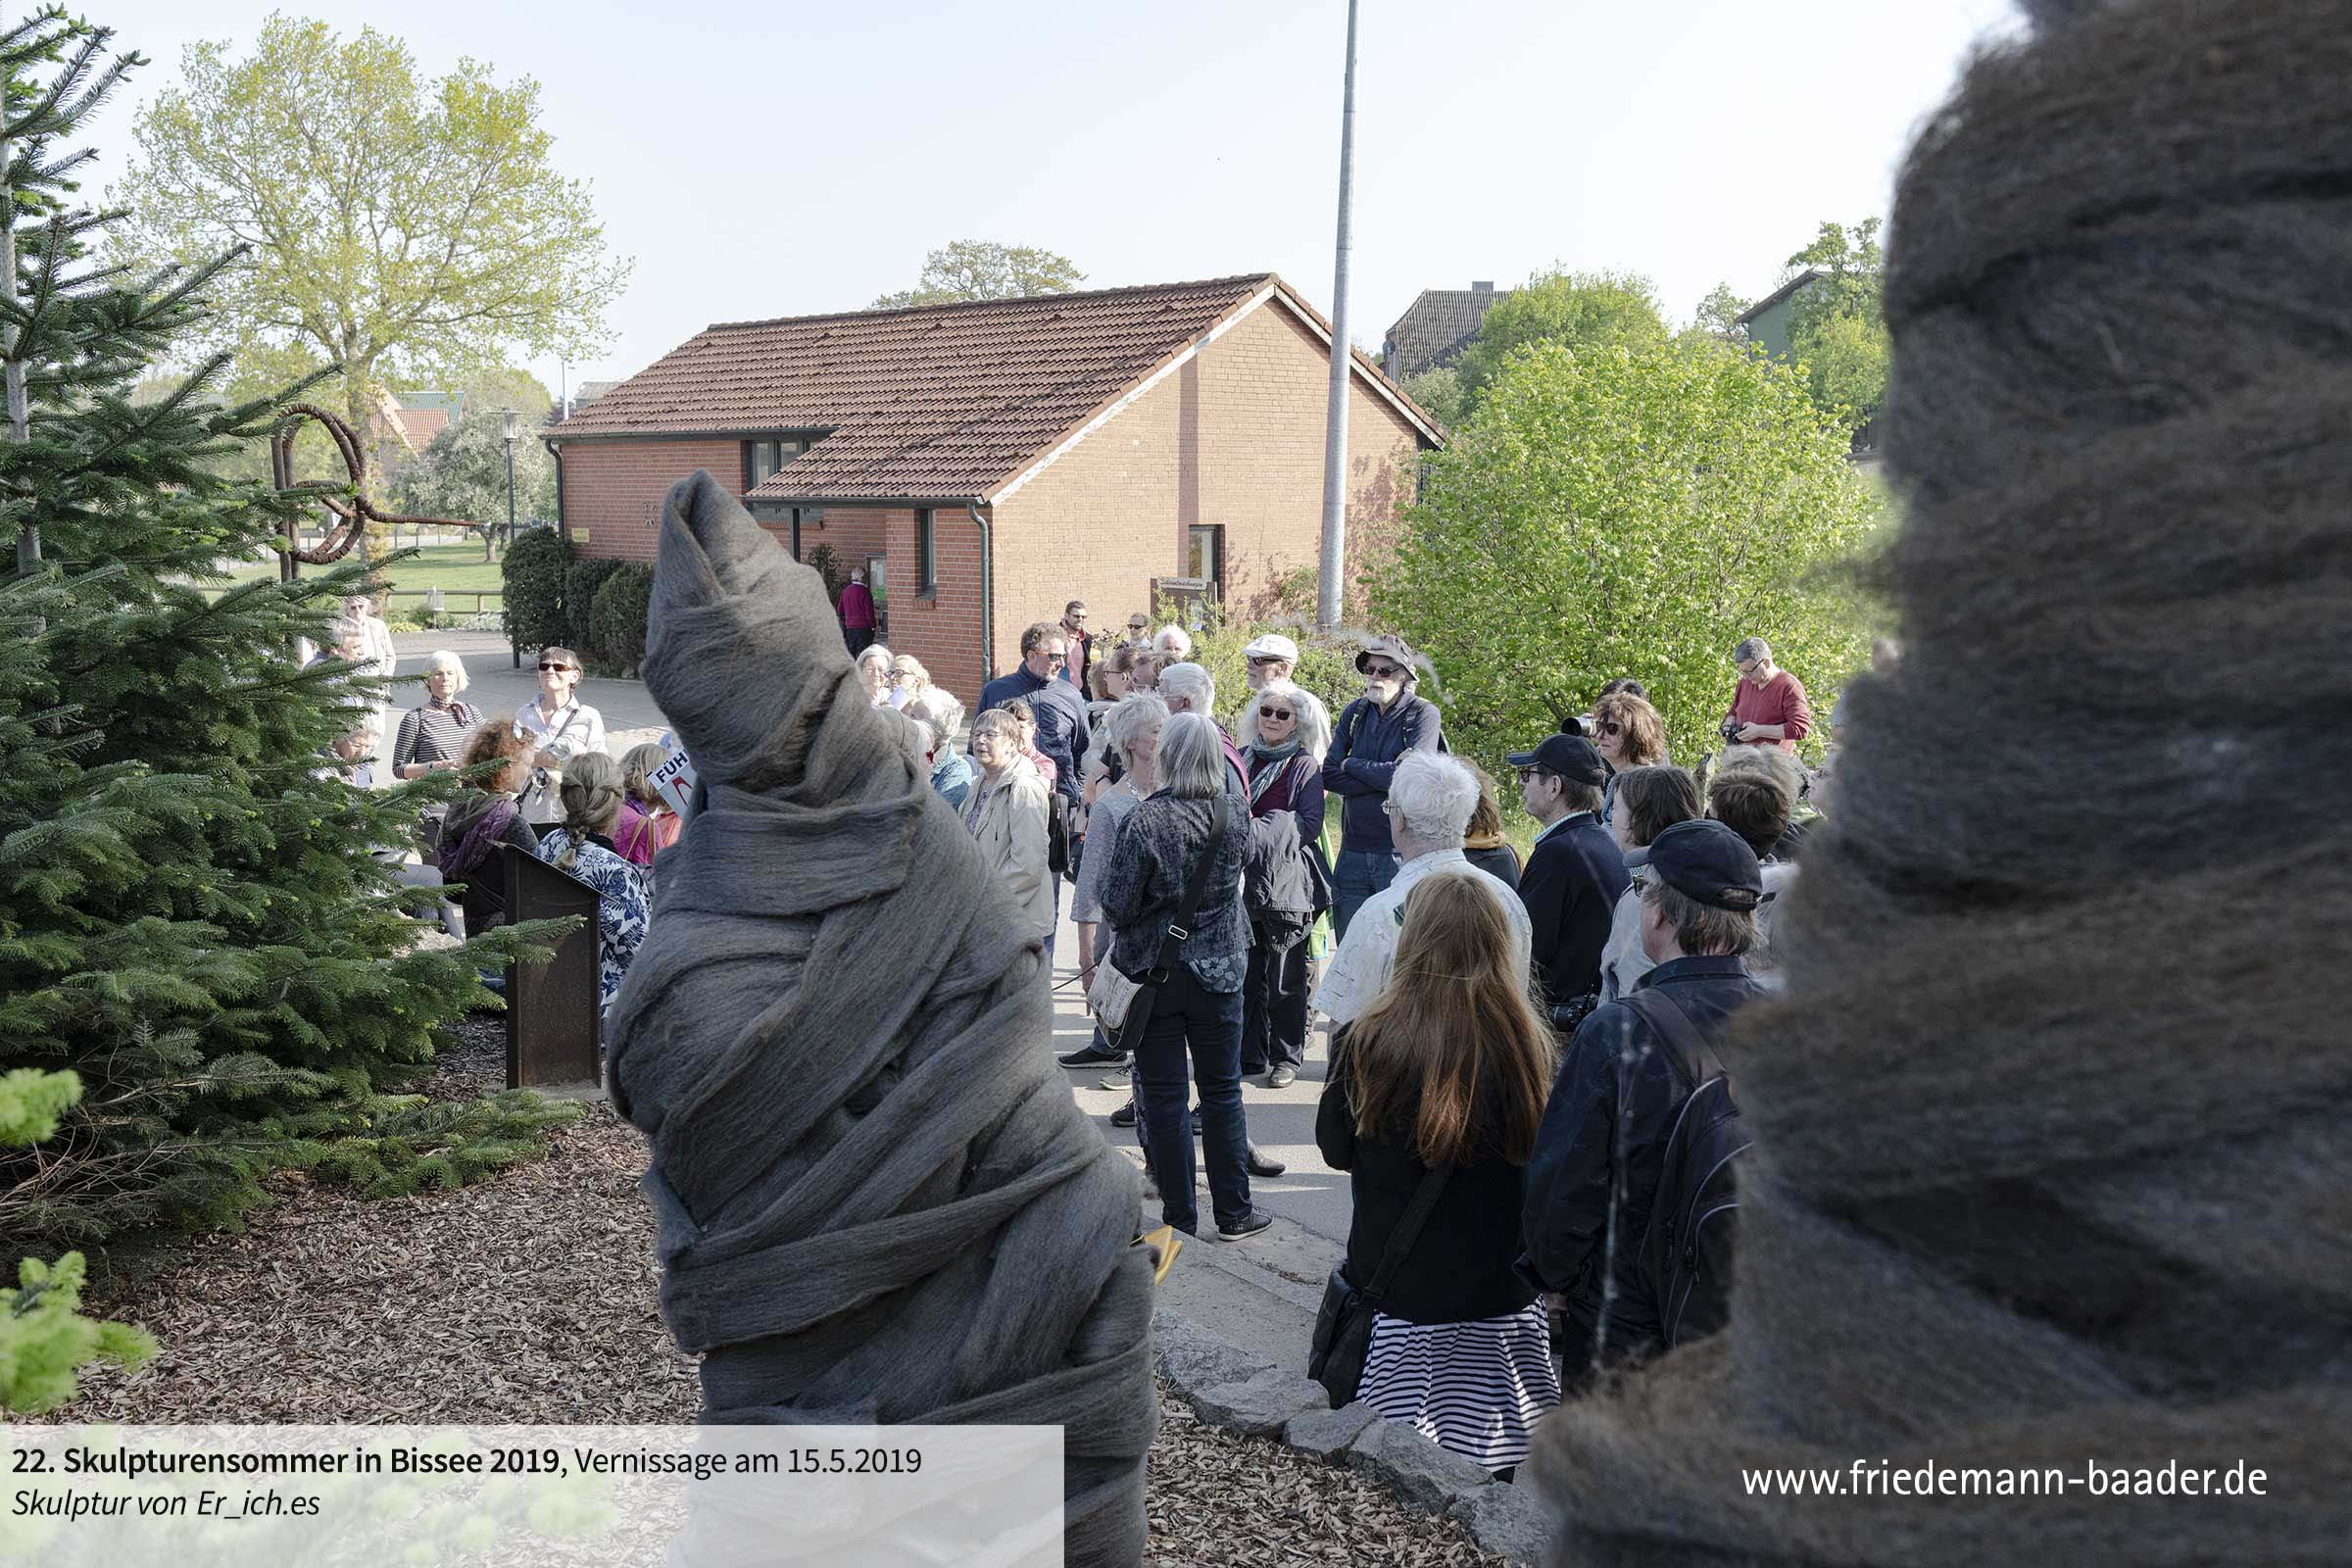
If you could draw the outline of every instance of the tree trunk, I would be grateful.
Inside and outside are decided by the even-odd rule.
[[[0,358],[6,362],[0,372],[0,380],[4,380],[8,430],[7,439],[19,444],[29,440],[29,413],[24,365],[19,355],[21,329],[11,325],[0,340]],[[0,135],[0,286],[10,307],[19,303],[19,253],[17,244],[13,182],[6,177],[14,154],[8,138]],[[28,518],[21,523],[16,546],[16,567],[19,577],[31,573],[41,561],[41,543],[38,524]]]

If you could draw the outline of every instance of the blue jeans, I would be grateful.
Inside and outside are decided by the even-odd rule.
[[[1386,890],[1396,878],[1398,866],[1394,853],[1342,849],[1336,858],[1334,868],[1334,906],[1332,912],[1335,939],[1343,940],[1356,911],[1374,893]]]
[[[1202,1109],[1202,1143],[1214,1217],[1222,1223],[1236,1223],[1252,1208],[1247,1166],[1248,1140],[1242,1100],[1239,1061],[1243,994],[1208,992],[1181,962],[1158,993],[1134,1057],[1138,1099],[1138,1129],[1162,1199],[1162,1221],[1189,1235],[1197,1232],[1196,1165],[1187,1096],[1187,1054]]]

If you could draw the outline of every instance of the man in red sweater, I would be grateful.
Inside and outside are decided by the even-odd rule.
[[[865,569],[861,566],[852,568],[850,582],[842,591],[837,609],[843,623],[847,647],[853,658],[874,642],[876,630],[876,607],[865,581]]]
[[[1796,742],[1809,732],[1812,719],[1806,692],[1793,675],[1776,666],[1768,644],[1760,637],[1748,637],[1739,644],[1733,656],[1740,675],[1731,707],[1721,728],[1728,743],[1776,746],[1793,755]]]

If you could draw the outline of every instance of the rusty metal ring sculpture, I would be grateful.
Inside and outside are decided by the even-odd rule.
[[[271,433],[272,467],[277,489],[309,495],[332,512],[339,520],[317,547],[304,548],[293,542],[290,526],[288,551],[298,562],[318,565],[332,564],[348,554],[370,520],[388,525],[433,525],[480,529],[488,525],[470,520],[388,514],[378,510],[365,492],[367,459],[356,432],[344,418],[316,405],[298,403],[280,407]],[[349,479],[292,479],[293,445],[304,419],[316,420],[326,430],[344,461]]]

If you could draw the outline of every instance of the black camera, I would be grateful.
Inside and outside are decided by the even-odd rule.
[[[1568,1002],[1550,1006],[1549,1021],[1556,1030],[1564,1034],[1573,1033],[1598,1004],[1599,999],[1596,993],[1587,993]]]
[[[1743,727],[1742,723],[1735,718],[1727,717],[1719,726],[1719,732],[1723,737],[1727,744],[1739,744],[1739,732]]]

